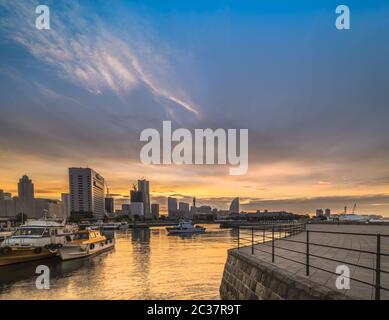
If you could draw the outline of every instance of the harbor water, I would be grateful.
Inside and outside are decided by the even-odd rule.
[[[97,256],[78,260],[62,261],[56,258],[9,266],[0,268],[0,299],[179,299],[220,299],[219,290],[228,248],[236,246],[236,235],[234,230],[228,229],[221,229],[215,224],[203,224],[207,229],[206,234],[186,235],[168,235],[165,227],[158,227],[147,229],[130,229],[116,233],[116,246],[114,250]],[[37,289],[35,283],[38,275],[34,273],[38,265],[47,265],[50,269],[50,289]]]

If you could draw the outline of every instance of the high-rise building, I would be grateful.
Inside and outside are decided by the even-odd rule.
[[[234,198],[231,203],[230,206],[229,210],[231,214],[239,214],[240,210],[239,206],[240,206],[239,202],[239,198]]]
[[[323,209],[316,209],[316,217],[322,217],[323,215]]]
[[[189,213],[189,209],[190,209],[189,203],[181,202],[179,202],[178,206],[178,210],[181,211],[186,217]]]
[[[130,198],[131,202],[143,202],[143,196],[141,191],[134,190],[130,190]]]
[[[325,208],[325,213],[323,214],[327,217],[330,217],[331,215],[331,211],[328,207],[326,210]]]
[[[104,178],[95,171],[89,168],[69,168],[70,205],[71,215],[80,218],[103,218],[105,214],[105,187]]]
[[[33,199],[34,197],[34,186],[32,182],[28,177],[29,176],[25,175],[19,180],[18,187],[18,197],[21,199]]]
[[[177,210],[177,199],[172,197],[168,197],[168,215],[171,216],[175,214],[176,214]]]
[[[113,213],[115,212],[114,207],[114,198],[112,197],[106,197],[105,200],[105,211],[108,213]]]
[[[142,199],[143,205],[144,217],[147,219],[151,219],[150,199],[149,186],[149,181],[148,181],[144,179],[142,180],[138,180],[138,191],[142,192]]]
[[[132,202],[130,205],[130,209],[131,215],[135,218],[139,218],[143,217],[144,213],[143,202]]]
[[[70,216],[70,195],[67,193],[62,193],[61,196],[62,213],[62,217],[65,218],[71,217]]]
[[[151,204],[151,210],[152,218],[156,220],[159,218],[159,204],[155,203]]]

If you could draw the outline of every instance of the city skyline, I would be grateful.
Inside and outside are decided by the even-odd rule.
[[[48,1],[52,16],[51,30],[44,31],[34,28],[36,1],[3,1],[0,10],[5,12],[0,33],[0,93],[2,97],[0,124],[0,189],[17,194],[16,182],[26,173],[34,181],[36,197],[61,199],[61,193],[67,192],[67,168],[78,166],[94,168],[107,179],[112,193],[128,195],[131,182],[145,176],[151,183],[152,202],[174,195],[186,202],[191,197],[225,210],[233,198],[240,197],[242,210],[277,209],[313,214],[317,207],[330,208],[337,213],[357,202],[357,212],[389,215],[389,129],[387,125],[389,93],[386,86],[389,67],[386,61],[389,50],[389,23],[385,17],[389,10],[389,3],[351,1],[352,29],[344,32],[335,29],[335,1],[317,1],[238,3],[157,2],[152,5],[119,1],[108,5],[102,0],[67,3]],[[249,167],[246,175],[235,177],[228,175],[228,166],[206,165],[170,165],[152,166],[141,164],[139,133],[146,128],[160,129],[164,120],[171,120],[174,128],[249,128]]]
[[[150,204],[158,204],[161,209],[161,213],[167,215],[169,198],[174,199],[178,208],[179,203],[184,203],[192,206],[194,197],[196,200],[196,206],[199,207],[203,205],[210,206],[219,210],[231,210],[230,206],[233,200],[239,199],[241,210],[243,212],[268,211],[291,211],[298,214],[309,214],[313,216],[317,215],[317,208],[330,208],[333,214],[343,214],[346,206],[348,210],[347,213],[354,211],[358,214],[376,214],[385,216],[386,215],[378,210],[374,211],[367,211],[368,205],[377,199],[368,196],[363,198],[359,197],[325,197],[301,199],[285,199],[281,200],[263,199],[257,200],[250,198],[237,196],[229,197],[226,196],[217,198],[207,197],[199,197],[196,195],[191,195],[179,193],[168,193],[166,194],[150,191]],[[104,194],[115,199],[115,210],[121,209],[121,205],[130,203],[130,192],[135,183],[145,181],[150,182],[145,177],[139,178],[128,183],[128,188],[123,193],[111,192]],[[47,194],[39,193],[40,189],[35,194],[36,198],[43,198],[63,201],[62,197],[65,194],[69,195],[70,189],[70,185],[68,188],[55,197],[51,196],[47,196]],[[12,188],[7,190],[3,188],[2,191],[11,193],[11,198],[18,197],[18,184],[16,183],[15,193]],[[24,174],[19,180],[20,182],[24,178],[34,182],[32,186],[36,185],[34,180]],[[84,168],[77,167],[68,169],[78,169],[95,171],[88,167]],[[383,194],[381,200],[385,201],[387,196]],[[105,184],[107,191],[109,187]],[[329,207],[329,203],[334,204]]]

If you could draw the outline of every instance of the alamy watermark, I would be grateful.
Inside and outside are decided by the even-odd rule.
[[[335,25],[338,30],[348,30],[351,28],[350,15],[350,10],[348,6],[346,5],[340,5],[336,7],[335,13],[338,14],[337,19],[336,17]]]
[[[182,128],[172,131],[171,121],[163,121],[162,142],[161,148],[161,135],[158,130],[152,128],[144,129],[140,135],[140,141],[147,142],[142,148],[140,152],[140,159],[143,164],[186,164],[205,165],[215,164],[224,165],[229,164],[234,167],[229,168],[229,175],[242,175],[247,173],[248,167],[248,129],[239,129],[239,144],[237,140],[237,129],[231,129],[225,130],[220,128],[215,130],[209,129],[195,129],[193,136],[190,130]],[[174,147],[173,142],[178,142]],[[238,144],[239,146],[239,155],[238,152]],[[216,155],[217,161],[214,160]]]
[[[35,23],[35,27],[39,30],[50,30],[50,10],[48,6],[46,5],[38,5],[35,10],[35,13],[39,15],[39,16],[36,17]]]
[[[335,285],[338,290],[349,290],[350,288],[350,270],[348,266],[346,265],[337,265],[335,273],[340,275],[336,278]]]
[[[49,290],[50,288],[50,270],[48,266],[44,265],[38,265],[35,271],[36,274],[39,274],[35,282],[36,288],[39,290],[44,290],[42,289]]]

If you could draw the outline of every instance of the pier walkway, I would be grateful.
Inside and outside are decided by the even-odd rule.
[[[317,284],[342,293],[352,299],[389,299],[389,291],[384,289],[389,287],[389,236],[389,226],[379,225],[321,225],[309,224],[305,227],[308,231],[308,256],[307,252],[307,231],[281,239],[274,240],[274,252],[273,250],[272,235],[266,232],[266,243],[257,243],[263,241],[262,231],[254,229],[254,235],[250,229],[240,229],[240,247],[238,251],[248,258],[272,264],[279,268],[283,269],[292,276],[299,276],[310,280]],[[351,271],[350,290],[339,290],[336,286],[336,280],[338,276],[335,272],[339,265],[347,265]],[[379,278],[380,287],[377,291],[377,277]],[[377,257],[379,265],[380,272],[377,274]],[[377,244],[380,255],[377,256]],[[377,234],[382,235],[377,238]],[[252,239],[255,239],[253,245]]]

